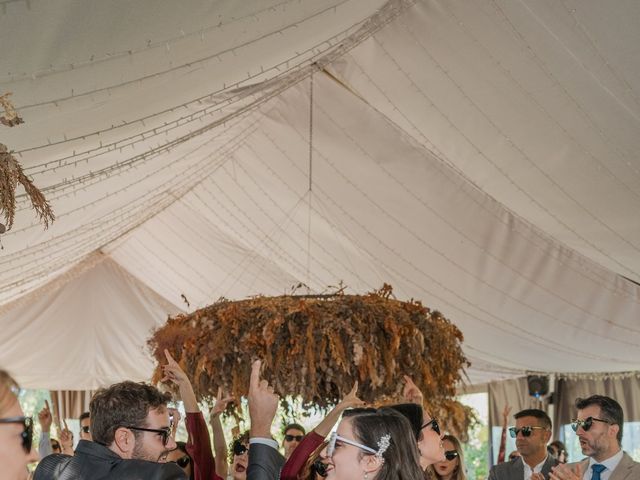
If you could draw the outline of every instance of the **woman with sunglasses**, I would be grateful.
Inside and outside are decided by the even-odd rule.
[[[230,460],[232,480],[246,480],[248,464],[248,454],[250,446],[249,441],[249,431],[246,431],[234,440],[231,445]]]
[[[434,464],[433,469],[434,475],[437,480],[466,480],[462,447],[459,441],[455,436],[449,435],[444,435],[442,440],[445,450],[445,460]]]
[[[342,419],[336,431],[331,435],[327,449],[327,480],[350,480],[354,479],[375,480],[423,480],[423,472],[420,467],[414,434],[407,419],[399,413],[389,408],[382,408],[375,412],[365,413],[349,416]]]
[[[298,480],[305,465],[312,456],[315,451],[317,451],[312,463],[319,459],[322,463],[322,457],[318,448],[324,441],[340,418],[340,415],[348,409],[355,407],[359,407],[365,403],[357,397],[358,382],[356,382],[351,390],[329,413],[314,429],[301,440],[301,442],[291,454],[281,471],[280,480]]]
[[[31,417],[25,417],[17,399],[18,385],[6,371],[0,369],[0,446],[0,464],[2,468],[2,478],[24,480],[28,478],[27,465],[38,460],[38,456],[32,446],[33,425]]]
[[[440,429],[438,421],[430,416],[425,410],[423,414],[423,395],[421,391],[409,376],[403,375],[405,385],[403,391],[403,396],[405,400],[412,403],[405,404],[393,405],[390,407],[397,410],[408,418],[415,434],[420,455],[419,460],[423,471],[428,471],[428,467],[445,459],[445,451],[442,440],[443,435]],[[411,405],[419,407],[418,411],[410,409]],[[418,420],[422,420],[420,424],[416,423]]]
[[[167,456],[166,461],[175,463],[182,469],[189,480],[194,480],[194,476],[193,461],[187,450],[185,442],[176,441],[176,448],[170,452]]]

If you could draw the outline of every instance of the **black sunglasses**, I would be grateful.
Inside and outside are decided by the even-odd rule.
[[[446,460],[451,461],[458,457],[459,455],[459,453],[455,450],[450,450],[445,452],[445,456]]]
[[[191,460],[191,458],[187,455],[183,455],[185,456],[181,457],[171,463],[175,463],[180,467],[184,469],[185,468],[190,464]]]
[[[239,441],[235,441],[233,445],[233,451],[234,455],[239,456],[245,454],[249,450],[247,446]]]
[[[123,427],[131,430],[151,432],[161,435],[163,447],[167,445],[171,434],[171,428],[167,427],[162,429],[152,429],[139,427],[129,426],[125,426]]]
[[[312,470],[320,476],[322,477],[326,477],[328,472],[327,471],[327,466],[319,457],[312,465]]]
[[[0,423],[15,423],[23,425],[23,431],[21,434],[22,442],[22,446],[25,452],[29,453],[31,450],[33,438],[33,418],[21,416],[19,417],[0,418]]]
[[[292,442],[290,441],[296,440],[297,442],[301,442],[304,437],[304,435],[295,435],[286,434],[284,437],[285,441]]]
[[[90,426],[82,426],[81,428],[82,432],[85,432],[83,433],[88,434],[90,431]]]
[[[580,426],[585,432],[589,430],[593,424],[594,421],[605,423],[612,425],[613,423],[604,419],[593,417],[590,416],[583,420],[574,419],[571,423],[571,426],[574,432],[578,432],[577,431]]]
[[[547,428],[538,426],[525,426],[521,428],[511,427],[509,429],[510,435],[512,438],[516,438],[517,434],[521,432],[524,437],[529,437],[533,432],[533,430],[547,430]]]
[[[421,430],[429,426],[431,426],[431,428],[436,434],[440,435],[441,433],[440,427],[436,419],[432,417],[432,419],[421,426],[420,430]]]

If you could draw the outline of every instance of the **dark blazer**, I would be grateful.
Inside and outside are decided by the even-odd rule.
[[[640,479],[640,463],[636,462],[625,452],[620,462],[610,475],[609,480],[633,480]],[[581,464],[583,473],[589,468],[589,458],[579,462]]]
[[[489,475],[489,480],[524,480],[524,465],[522,457],[519,457],[513,460],[496,465],[491,468]],[[541,472],[546,480],[548,480],[550,472],[552,467],[558,464],[558,460],[549,454],[542,468]]]
[[[172,480],[186,480],[187,478],[182,469],[174,463],[159,463],[141,460],[135,460],[123,459],[106,447],[94,442],[80,440],[74,456],[55,454],[47,456],[39,463],[34,475],[34,480]]]
[[[275,480],[279,479],[280,473],[285,461],[283,456],[277,450],[270,446],[258,443],[251,443],[249,451],[249,461],[247,471],[247,480]]]

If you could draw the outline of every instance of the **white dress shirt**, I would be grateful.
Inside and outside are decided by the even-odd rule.
[[[547,461],[548,455],[543,459],[543,461],[536,465],[533,469],[522,459],[523,460],[524,468],[524,480],[530,480],[533,473],[540,473],[545,462]]]
[[[600,473],[601,480],[608,480],[619,463],[623,457],[623,451],[621,450],[613,456],[606,460],[599,462],[596,461],[592,458],[590,458],[588,466],[585,471],[583,476],[583,480],[591,480],[593,472],[591,466],[595,464],[599,464],[603,465],[607,468]]]

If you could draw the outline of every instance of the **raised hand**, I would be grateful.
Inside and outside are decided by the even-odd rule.
[[[167,360],[167,364],[162,366],[162,368],[164,375],[161,381],[165,382],[170,381],[178,385],[179,386],[184,383],[190,383],[189,379],[185,373],[179,365],[171,355],[169,351],[165,349],[164,352]]]
[[[512,409],[512,407],[508,405],[507,404],[503,410],[502,415],[503,425],[508,425],[508,418],[510,413]]]
[[[60,432],[60,436],[59,440],[62,448],[62,453],[70,455],[73,455],[73,434],[68,427],[66,420],[63,420],[64,428]]]
[[[583,471],[582,465],[578,463],[573,465],[567,464],[560,464],[552,468],[549,478],[552,480],[582,480],[584,472]]]
[[[405,384],[403,391],[403,398],[408,402],[417,404],[423,407],[423,395],[421,391],[409,376],[403,375],[404,380]]]
[[[212,419],[218,416],[225,411],[229,403],[230,403],[234,400],[234,396],[223,397],[222,387],[219,387],[218,390],[215,404],[212,408],[210,412],[210,418]]]
[[[356,381],[350,392],[340,401],[336,408],[343,410],[350,408],[359,407],[363,406],[366,403],[359,398],[358,398],[357,394],[358,386],[358,382]]]
[[[41,411],[38,414],[38,420],[41,426],[41,432],[50,432],[50,429],[53,422],[53,416],[52,416],[49,404],[47,400],[45,400],[45,404]]]
[[[248,397],[249,411],[251,422],[250,433],[251,437],[258,437],[267,438],[271,436],[271,426],[277,410],[279,399],[278,395],[274,393],[273,387],[265,380],[260,378],[261,360],[256,360],[252,364]]]
[[[199,407],[189,378],[172,356],[169,351],[165,349],[164,352],[167,360],[167,364],[162,366],[162,368],[164,375],[161,381],[166,382],[172,382],[176,384],[180,391],[180,395],[184,404],[186,412],[190,413],[199,412]]]

